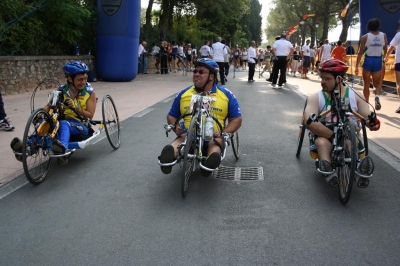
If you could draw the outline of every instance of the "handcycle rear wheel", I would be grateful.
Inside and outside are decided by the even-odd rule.
[[[233,152],[236,159],[237,161],[240,157],[239,142],[239,138],[238,131],[234,132],[230,139],[231,139],[231,143]]]
[[[103,97],[102,104],[102,116],[104,127],[107,137],[108,140],[110,144],[115,150],[119,148],[120,146],[120,125],[119,118],[115,104],[113,100],[110,95],[106,95]]]
[[[50,149],[48,139],[52,129],[51,128],[52,121],[50,116],[42,107],[32,112],[27,122],[24,133],[22,144],[22,162],[25,175],[29,182],[34,185],[38,185],[43,182],[47,175],[51,166],[52,158],[50,158],[48,153]]]
[[[298,158],[300,155],[303,143],[306,127],[305,123],[305,119],[304,115],[305,109],[307,105],[307,99],[306,99],[304,107],[302,116],[301,123],[299,127],[299,131],[297,145],[296,157]]]
[[[196,117],[192,117],[189,128],[187,132],[186,143],[184,151],[183,166],[183,172],[181,186],[181,193],[184,198],[187,195],[190,176],[193,171],[194,164],[195,160],[195,157],[188,156],[191,155],[189,154],[196,156],[197,153],[196,148],[196,143],[197,139],[196,134]]]
[[[357,145],[356,138],[355,127],[354,123],[350,120],[346,119],[344,124],[343,129],[342,135],[338,141],[343,148],[342,155],[341,155],[343,162],[337,166],[337,170],[339,181],[339,197],[342,204],[346,204],[350,199],[357,163]]]

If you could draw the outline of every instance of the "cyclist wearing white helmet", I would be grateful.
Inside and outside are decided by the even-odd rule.
[[[221,86],[217,85],[217,75],[219,71],[218,64],[213,60],[206,58],[201,58],[194,62],[195,69],[193,72],[193,84],[178,93],[167,116],[167,124],[172,125],[185,114],[189,112],[192,99],[192,96],[204,92],[212,99],[211,108],[214,117],[218,119],[221,125],[225,125],[225,119],[229,123],[223,128],[223,132],[228,133],[233,133],[241,126],[242,118],[238,102],[233,93]],[[191,116],[185,116],[183,122],[177,124],[174,131],[178,137],[172,143],[164,147],[159,158],[161,163],[172,163],[178,155],[177,147],[185,140],[186,132],[191,120]],[[204,164],[207,168],[215,169],[219,166],[221,159],[221,152],[225,143],[219,132],[214,131],[213,140],[205,144],[207,151],[207,158]],[[164,174],[168,174],[172,171],[172,166],[161,166],[161,169]],[[202,170],[203,176],[209,176],[211,172]],[[214,121],[214,129],[217,131],[218,127]]]

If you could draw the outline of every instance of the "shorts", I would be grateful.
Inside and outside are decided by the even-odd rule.
[[[373,57],[369,56],[365,56],[363,65],[362,66],[363,70],[370,72],[378,72],[382,70],[382,58],[381,56]]]
[[[237,59],[240,57],[237,55],[235,55],[234,58]]]
[[[265,60],[263,59],[259,59],[259,62],[263,62]]]
[[[188,62],[191,62],[192,60],[192,56],[191,55],[187,55],[186,57]]]
[[[310,67],[310,56],[304,56],[303,66],[306,67]]]
[[[395,71],[400,71],[400,63],[396,63],[395,66]]]

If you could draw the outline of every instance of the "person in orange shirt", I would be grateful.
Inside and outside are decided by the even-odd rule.
[[[334,58],[339,60],[343,62],[344,62],[345,59],[344,58],[346,54],[346,50],[342,45],[342,41],[339,40],[337,43],[337,46],[332,50],[331,54],[331,58]]]

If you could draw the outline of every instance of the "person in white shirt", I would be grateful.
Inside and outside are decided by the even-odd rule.
[[[379,97],[381,93],[381,77],[382,73],[383,59],[386,55],[387,49],[387,38],[385,33],[379,31],[381,25],[379,19],[375,18],[368,21],[367,28],[370,32],[362,36],[360,40],[360,46],[359,46],[355,68],[355,75],[358,75],[358,68],[361,60],[361,56],[364,55],[364,61],[362,65],[362,74],[364,86],[363,91],[364,96],[367,102],[369,102],[370,90],[369,92],[370,84],[370,78],[372,75],[372,82],[374,87],[376,91],[375,98],[375,110],[381,110],[381,105]]]
[[[397,90],[398,97],[400,98],[400,32],[400,28],[390,43],[390,46],[388,50],[384,59],[385,63],[387,63],[390,55],[395,48],[395,65],[394,65]],[[395,112],[400,114],[400,106]]]
[[[289,59],[293,54],[294,51],[292,43],[286,40],[286,35],[282,34],[280,39],[276,41],[273,45],[273,53],[276,59],[274,63],[272,77],[271,76],[272,82],[272,87],[275,87],[277,83],[279,71],[280,71],[278,86],[281,87],[284,85],[282,84],[286,82],[286,73],[287,63]]]
[[[201,58],[211,58],[211,54],[210,41],[206,41],[204,45],[200,48],[200,52]]]
[[[231,51],[228,45],[227,47],[226,45],[227,53],[224,58],[225,75],[225,82],[229,81],[227,79],[229,72],[229,67],[230,69],[229,63]],[[220,42],[225,45],[226,43],[226,39],[225,41],[224,39]]]
[[[310,46],[310,58],[311,74],[315,73],[314,72],[315,61],[315,57],[316,53],[315,48],[314,48]]]
[[[160,47],[157,46],[156,43],[153,43],[153,45],[151,53],[155,58],[156,59],[155,66],[157,70],[156,74],[160,74],[159,65],[160,67]]]
[[[306,44],[302,46],[302,63],[303,61],[302,70],[302,79],[308,79],[307,75],[308,71],[308,69],[310,66],[310,49],[309,45],[310,43],[310,39],[306,40]]]
[[[332,47],[331,46],[329,43],[330,42],[326,39],[321,47],[320,54],[319,59],[320,57],[320,63],[321,63],[329,59],[330,59]]]
[[[138,73],[143,74],[149,74],[147,71],[147,52],[145,49],[145,48],[147,44],[144,40],[140,43],[138,52],[139,64],[139,69]]]
[[[252,40],[251,45],[248,49],[248,64],[249,68],[248,77],[248,82],[254,82],[255,80],[253,79],[255,70],[255,66],[258,55],[255,41],[253,41]]]
[[[218,64],[219,68],[220,77],[220,81],[222,85],[225,85],[225,69],[224,67],[225,55],[227,55],[227,49],[225,45],[221,43],[221,37],[217,37],[217,41],[211,46],[211,55],[213,60]]]

